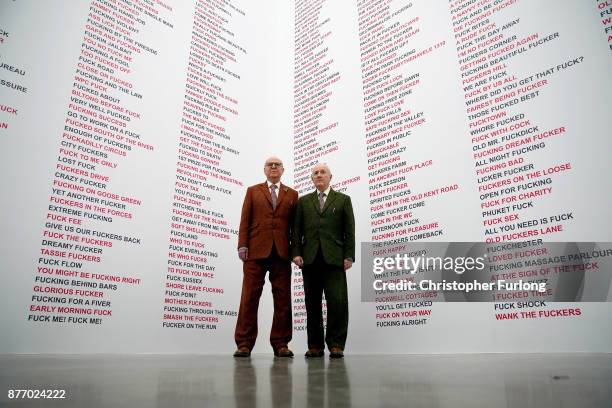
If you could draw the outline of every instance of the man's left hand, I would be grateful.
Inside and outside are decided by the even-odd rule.
[[[353,261],[349,259],[345,259],[344,262],[344,269],[347,270],[351,268],[353,264]]]

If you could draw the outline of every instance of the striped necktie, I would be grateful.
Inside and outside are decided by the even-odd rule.
[[[271,196],[272,200],[273,210],[275,210],[277,205],[277,197],[276,190],[277,186],[274,184],[273,183],[270,187],[271,191]]]

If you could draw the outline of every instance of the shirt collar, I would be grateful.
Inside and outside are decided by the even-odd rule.
[[[331,191],[331,186],[328,186],[326,190],[325,190],[322,192],[326,195],[324,196],[327,197],[329,196],[330,189]],[[318,189],[316,191],[318,196],[320,193],[320,192]]]
[[[280,181],[277,183],[273,183],[268,180],[266,180],[267,186],[269,190],[272,184],[276,185],[278,191],[280,191],[280,185],[281,185]]]

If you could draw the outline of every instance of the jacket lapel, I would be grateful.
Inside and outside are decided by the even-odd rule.
[[[310,200],[315,210],[318,214],[321,214],[321,212],[318,199],[318,190],[314,189],[316,190],[312,193],[311,194],[311,200]]]
[[[326,198],[323,210],[320,209],[318,196],[319,192],[320,191],[316,190],[312,193],[312,199],[311,201],[316,210],[319,214],[323,214],[329,207],[337,197],[337,195],[333,189],[330,189],[329,194]]]
[[[259,189],[264,196],[266,198],[270,205],[271,208],[272,206],[272,200],[271,195],[266,182],[263,183],[259,185]]]
[[[337,195],[333,189],[330,189],[329,194],[326,199],[325,202],[323,210],[321,213],[324,213],[330,206],[337,197]]]
[[[287,187],[281,183],[277,198],[277,209],[279,206],[286,194]]]

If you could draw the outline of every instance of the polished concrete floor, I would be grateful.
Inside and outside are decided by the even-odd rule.
[[[612,354],[535,354],[531,355],[489,354],[467,355],[347,355],[344,360],[315,359],[307,360],[300,356],[293,359],[278,359],[271,355],[259,354],[247,359],[235,359],[230,356],[184,355],[0,355],[0,406],[34,407],[38,406],[77,407],[297,407],[457,407],[515,408],[612,407]],[[8,399],[9,389],[62,389],[66,391],[66,399]]]

